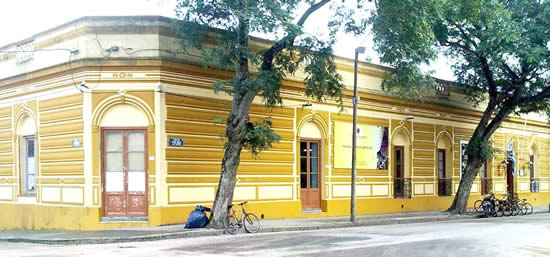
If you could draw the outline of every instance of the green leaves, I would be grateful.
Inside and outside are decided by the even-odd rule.
[[[306,73],[308,74],[305,80],[306,84],[306,88],[305,92],[306,96],[311,97],[318,101],[322,102],[326,100],[326,96],[337,100],[341,108],[342,106],[342,93],[341,91],[344,86],[341,81],[342,80],[341,75],[337,73],[336,66],[334,62],[331,48],[328,47],[314,53],[309,56],[309,63],[305,68]]]
[[[435,4],[430,0],[405,0],[401,1],[381,0],[378,4],[377,12],[371,17],[370,22],[373,26],[373,30],[375,47],[381,55],[381,61],[392,65],[396,65],[401,62],[406,62],[414,64],[426,63],[436,58],[432,21],[437,14],[434,10]]]
[[[250,106],[256,96],[260,96],[265,104],[269,108],[282,104],[281,90],[284,79],[298,72],[304,72],[305,95],[318,101],[325,101],[330,98],[335,99],[342,107],[343,86],[341,76],[337,73],[334,61],[332,46],[335,42],[338,32],[343,31],[357,35],[364,33],[366,25],[366,16],[359,15],[366,10],[361,8],[365,0],[284,0],[179,0],[175,10],[179,21],[174,25],[181,39],[181,47],[190,53],[200,52],[201,63],[205,68],[234,71],[233,78],[215,80],[212,85],[215,92],[227,94],[233,97],[232,109],[229,118],[241,127],[246,122],[236,122],[246,120]],[[245,147],[255,154],[264,149],[271,147],[271,143],[280,139],[271,129],[271,122],[269,120],[259,123],[250,123],[243,140],[237,139],[231,142],[244,142]],[[330,13],[326,21],[326,33],[309,32],[304,26],[308,25],[308,19],[314,16],[317,11],[330,5]],[[271,42],[250,39],[251,35],[263,35],[277,40]],[[227,126],[226,135],[229,139],[243,133],[228,133],[229,130],[241,131],[235,126]],[[346,4],[352,1],[355,5]]]
[[[379,0],[376,12],[370,20],[375,38],[376,49],[382,55],[380,59],[396,68],[395,73],[388,76],[383,86],[387,90],[394,92],[399,91],[399,95],[404,98],[420,97],[419,89],[430,89],[424,75],[419,69],[420,65],[429,63],[438,56],[445,56],[454,63],[452,67],[460,88],[474,105],[485,104],[490,100],[495,104],[489,107],[495,113],[504,109],[512,109],[522,113],[543,111],[549,108],[550,89],[546,90],[549,86],[550,76],[550,56],[549,52],[550,32],[550,2],[534,0],[490,0],[472,1],[450,0],[405,0],[401,1]]]
[[[248,150],[254,155],[258,154],[263,150],[271,148],[273,143],[280,142],[278,141],[282,138],[274,132],[271,128],[273,123],[268,119],[266,119],[261,122],[249,123],[244,137],[245,141],[244,147]]]
[[[418,67],[406,63],[402,63],[395,69],[399,72],[385,74],[385,78],[382,84],[382,89],[396,95],[403,100],[414,101],[423,101],[426,97],[434,96],[436,88],[438,85],[433,78],[423,73]]]

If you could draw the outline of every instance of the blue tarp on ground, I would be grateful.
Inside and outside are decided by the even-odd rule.
[[[204,228],[208,224],[209,220],[206,214],[206,212],[210,212],[211,210],[210,208],[199,205],[190,213],[190,214],[187,221],[185,225],[185,228]]]

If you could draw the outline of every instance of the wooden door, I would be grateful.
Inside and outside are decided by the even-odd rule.
[[[148,205],[147,188],[148,167],[147,162],[147,145],[146,130],[142,129],[103,129],[102,138],[103,149],[102,154],[102,167],[103,215],[106,217],[119,217],[123,216],[134,217],[142,217],[147,216]]]
[[[302,209],[321,209],[321,204],[320,177],[321,177],[320,154],[320,140],[302,140],[300,143],[300,175],[301,193]]]
[[[438,149],[438,179],[439,177],[438,186],[438,191],[440,196],[444,196],[447,195],[446,188],[446,150],[444,149]]]
[[[394,197],[398,198],[399,197],[403,197],[404,195],[404,188],[405,184],[404,177],[404,147],[402,146],[394,146]]]
[[[507,165],[507,172],[506,176],[507,182],[507,192],[511,194],[514,194],[514,187],[513,170],[513,166],[512,161],[509,161]]]

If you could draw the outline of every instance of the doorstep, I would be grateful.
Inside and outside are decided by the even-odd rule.
[[[305,209],[307,210],[302,210],[302,212],[300,214],[299,218],[311,218],[324,217],[328,217],[328,213],[326,212],[324,212],[320,209]]]
[[[147,216],[139,217],[130,217],[122,216],[120,217],[102,217],[100,224],[117,223],[149,223],[149,219]]]

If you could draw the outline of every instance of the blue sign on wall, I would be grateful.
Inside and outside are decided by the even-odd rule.
[[[170,146],[183,147],[184,143],[184,140],[181,138],[169,138],[169,140],[168,145]]]

